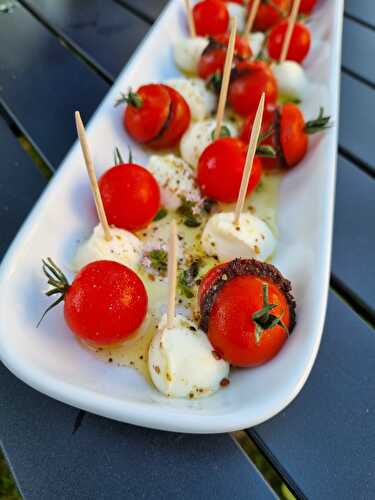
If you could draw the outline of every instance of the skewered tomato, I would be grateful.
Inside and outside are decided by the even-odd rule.
[[[228,96],[228,102],[237,113],[244,117],[257,110],[260,99],[264,91],[266,96],[265,101],[265,108],[275,106],[278,94],[277,83],[275,78],[270,68],[262,61],[244,61],[237,64],[232,73]]]
[[[310,15],[316,4],[316,0],[301,0],[300,6],[299,9],[299,13],[305,15]]]
[[[124,102],[127,103],[123,118],[124,127],[135,141],[153,148],[158,149],[174,146],[188,127],[190,122],[190,110],[184,98],[176,91],[170,87],[160,84],[149,84],[140,87],[136,92],[130,92],[117,101],[117,105]]]
[[[100,345],[110,344],[122,341],[128,337],[140,326],[144,319],[147,311],[148,299],[146,290],[142,282],[135,272],[123,265],[116,262],[103,260],[90,263],[79,272],[71,284],[50,258],[43,262],[43,270],[51,287],[47,295],[60,294],[59,298],[48,308],[46,312],[63,300],[64,302],[64,316],[67,324],[74,334],[84,340]]]
[[[111,168],[103,174],[99,181],[99,187],[105,211],[109,224],[114,225],[119,228],[135,231],[147,226],[153,219],[157,213],[160,207],[160,192],[158,183],[152,174],[143,167],[133,163],[122,163]]]
[[[227,137],[219,139],[210,144],[203,152],[198,163],[197,178],[198,184],[204,196],[219,201],[228,203],[236,201],[239,193],[247,152],[247,147],[243,142],[236,138]],[[259,158],[255,156],[247,191],[247,195],[257,186],[262,174],[262,166]]]
[[[280,151],[280,145],[278,139],[278,134],[274,131],[278,129],[279,117],[278,110],[274,108],[266,108],[263,113],[259,144],[263,146],[271,146],[276,153],[275,158],[268,157],[262,158],[262,166],[268,170],[280,168],[284,165],[278,152]],[[244,124],[240,134],[240,138],[245,144],[249,144],[250,137],[256,114],[256,110],[253,113],[249,115]]]
[[[297,22],[294,27],[287,55],[287,59],[301,63],[307,55],[309,51],[311,43],[311,38],[310,31],[303,23]],[[272,29],[269,35],[267,43],[268,53],[272,59],[279,60],[288,25],[288,21],[283,21]]]
[[[191,118],[191,114],[189,106],[181,94],[171,87],[166,85],[162,85],[169,93],[171,100],[170,114],[165,123],[163,128],[157,137],[147,144],[147,145],[153,149],[162,149],[172,147],[176,145],[189,126]]]
[[[251,259],[237,259],[220,266],[210,273],[204,278],[200,287],[205,292],[200,292],[201,328],[208,333],[209,338],[216,352],[232,364],[241,367],[256,366],[264,363],[273,358],[281,349],[295,325],[295,302],[290,292],[291,288],[290,282],[282,277],[280,273],[274,266]]]
[[[193,17],[197,36],[212,36],[227,32],[228,24],[229,24],[229,13],[224,3],[219,0],[203,0],[195,5],[193,8]]]
[[[229,33],[224,33],[226,34],[219,35],[211,39],[209,44],[203,52],[203,53],[198,64],[198,74],[200,78],[207,79],[217,73],[222,73],[224,67],[227,49],[229,42]],[[251,49],[247,40],[237,35],[236,36],[234,54],[234,60],[239,61],[247,59],[251,57],[252,53]]]
[[[277,156],[275,159],[271,158],[262,159],[262,163],[265,168],[292,167],[298,164],[306,154],[308,146],[308,136],[322,131],[330,127],[330,116],[324,116],[323,108],[321,108],[319,115],[316,119],[306,122],[300,109],[294,103],[288,103],[280,108],[273,111],[265,111],[263,117],[262,129],[261,133],[268,136],[262,144],[269,144],[275,148]],[[240,136],[245,143],[249,139],[255,116],[253,113],[246,121]]]
[[[291,6],[291,0],[261,0],[256,17],[254,23],[254,30],[263,31],[267,31],[275,25],[282,21],[286,17],[288,16]],[[248,6],[249,10],[251,8],[253,0],[250,0]]]

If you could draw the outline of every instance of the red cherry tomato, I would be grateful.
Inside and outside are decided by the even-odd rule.
[[[276,151],[276,158],[261,158],[263,168],[267,170],[271,170],[284,167],[284,162],[281,161],[280,154],[277,154],[280,150],[279,137],[275,130],[277,130],[277,119],[278,111],[273,108],[268,108],[264,110],[261,131],[261,136],[269,136],[261,142],[261,145],[269,145]],[[249,115],[244,124],[240,134],[240,138],[245,144],[249,143],[252,128],[254,123],[256,112]]]
[[[234,71],[233,70],[228,96],[228,102],[237,113],[243,116],[247,116],[251,113],[257,110],[260,98],[263,92],[266,94],[265,107],[275,107],[278,94],[277,82],[270,68],[262,61],[256,61],[252,62],[244,61],[237,64]]]
[[[96,261],[85,266],[77,275],[73,282],[66,291],[64,299],[64,315],[69,328],[79,337],[87,341],[103,345],[119,342],[127,338],[140,326],[144,319],[147,311],[148,298],[146,290],[142,282],[135,272],[123,265],[112,261]]]
[[[306,126],[303,115],[299,108],[295,105],[291,103],[287,103],[282,107],[280,123],[280,142],[285,160],[288,167],[292,167],[301,161],[307,152],[308,144],[308,136],[305,130],[305,126]]]
[[[167,90],[170,96],[171,102],[170,114],[165,123],[163,128],[157,137],[148,143],[147,146],[153,149],[158,149],[156,150],[172,147],[176,145],[189,126],[191,117],[190,109],[182,95],[172,88],[165,85],[160,85]]]
[[[311,38],[310,31],[304,24],[297,22],[294,27],[287,55],[287,59],[301,63],[307,55],[309,51],[311,43]],[[272,29],[267,41],[268,53],[272,59],[279,60],[288,25],[288,21],[283,21]]]
[[[261,31],[267,31],[288,16],[291,6],[291,0],[261,0],[256,17],[254,23],[254,30]],[[253,0],[250,0],[248,8],[250,9],[252,5]]]
[[[117,227],[133,231],[146,227],[153,219],[158,211],[160,206],[160,190],[157,182],[151,173],[141,166],[134,164],[121,164],[111,168],[100,178],[99,187],[105,210],[109,224],[114,225]]]
[[[170,109],[171,99],[168,92],[161,85],[155,84],[140,86],[136,93],[130,93],[127,97],[128,106],[126,106],[123,119],[125,128],[131,137],[138,142],[143,144],[153,139],[159,134],[169,115]]]
[[[301,0],[300,6],[299,9],[299,13],[303,14],[304,15],[310,15],[316,4],[316,0]]]
[[[226,360],[232,364],[241,367],[256,366],[264,363],[273,358],[280,350],[287,339],[288,335],[284,328],[279,324],[263,331],[258,342],[256,335],[256,323],[253,318],[254,313],[264,309],[263,288],[264,284],[268,285],[268,302],[276,305],[271,314],[280,317],[284,325],[289,328],[290,320],[289,306],[284,295],[275,284],[254,276],[238,276],[227,282],[218,293],[211,310],[208,327],[208,336],[215,350]]]
[[[203,152],[198,162],[197,181],[203,195],[215,200],[228,203],[236,201],[238,196],[246,159],[247,147],[243,142],[236,138],[221,138],[210,144]],[[255,157],[247,190],[247,195],[255,188],[261,178],[262,172],[261,162],[258,157]]]
[[[224,3],[219,0],[203,0],[195,5],[193,8],[193,17],[197,36],[214,36],[226,32],[228,27],[229,19],[229,13]]]
[[[124,113],[124,127],[133,139],[154,149],[160,149],[175,146],[190,124],[190,109],[184,98],[175,90],[168,86],[160,84],[149,84],[139,88],[137,92],[131,92],[124,99],[128,104]]]
[[[207,79],[217,72],[222,73],[224,67],[228,43],[229,43],[229,33],[224,33],[226,34],[219,35],[213,38],[208,46],[203,53],[198,64],[198,74],[200,78]],[[241,60],[251,58],[252,52],[247,40],[237,35],[235,41],[234,60]]]

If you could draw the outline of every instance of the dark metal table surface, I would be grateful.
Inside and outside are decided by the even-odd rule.
[[[331,286],[326,323],[321,348],[311,375],[302,392],[287,409],[266,423],[236,435],[194,436],[159,432],[122,424],[88,414],[48,398],[27,387],[0,365],[0,442],[23,496],[28,499],[207,498],[273,498],[275,493],[243,451],[248,440],[267,461],[288,488],[283,497],[331,499],[375,499],[375,274],[374,269],[375,215],[375,67],[373,63],[375,48],[375,2],[371,0],[347,0],[345,9],[342,68],[338,172]],[[162,0],[20,0],[9,12],[0,14],[0,251],[2,256],[22,222],[75,139],[72,116],[78,105],[86,119],[90,117],[117,75],[166,3]]]

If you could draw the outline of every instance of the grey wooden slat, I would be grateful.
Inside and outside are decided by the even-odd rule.
[[[366,303],[375,311],[375,270],[374,263],[375,233],[374,229],[375,199],[375,181],[344,158],[339,155],[336,194],[335,224],[334,231],[332,261],[332,272]]]
[[[375,84],[375,66],[369,62],[372,61],[375,50],[375,31],[368,28],[351,20],[346,18],[344,21],[343,44],[342,51],[342,63],[344,68],[367,80],[370,83]]]
[[[0,100],[4,101],[21,126],[38,146],[45,156],[54,166],[58,165],[75,139],[75,130],[73,118],[74,110],[80,109],[86,121],[96,108],[108,89],[108,85],[95,73],[63,47],[57,39],[22,7],[18,6],[12,13],[0,15]]]
[[[328,312],[322,343],[315,366],[302,392],[290,406],[280,414],[269,421],[251,430],[250,434],[267,449],[274,462],[281,464],[282,469],[289,477],[296,488],[309,498],[351,500],[369,500],[374,498],[375,464],[375,427],[374,423],[375,409],[375,380],[374,376],[375,356],[375,333],[336,296],[330,293]]]
[[[22,149],[17,140],[9,129],[3,118],[0,115],[0,155],[1,159],[0,178],[0,225],[1,229],[0,244],[0,259],[15,235],[20,225],[32,207],[45,185],[47,181],[37,169],[33,162]]]
[[[363,22],[368,24],[375,28],[375,4],[373,0],[345,0],[345,13],[346,13],[357,18]]]
[[[53,27],[61,33],[88,55],[94,62],[102,67],[113,78],[117,75],[135,50],[149,28],[149,24],[130,12],[114,1],[102,0],[83,0],[73,2],[69,0],[61,0],[54,2],[47,0],[24,0],[25,5],[30,7]]]
[[[142,499],[178,498],[187,500],[205,498],[270,500],[275,497],[264,481],[228,435],[211,436],[187,435],[160,432],[123,424],[87,414],[77,431],[73,433],[77,413],[75,409],[46,397],[18,381],[0,362],[0,433],[1,441],[16,474],[21,491],[27,500]]]
[[[371,110],[375,110],[375,93],[373,89],[367,85],[343,73],[341,79],[341,97],[339,139],[339,145],[356,157],[361,161],[365,162],[375,174],[375,152],[374,145],[375,113]]]

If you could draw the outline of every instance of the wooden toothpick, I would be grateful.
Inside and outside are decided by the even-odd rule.
[[[297,18],[301,1],[302,0],[294,0],[291,12],[288,21],[288,25],[283,44],[280,56],[279,62],[283,62],[286,60],[289,47],[293,31]]]
[[[185,0],[185,1],[187,16],[188,23],[190,35],[192,38],[196,36],[196,32],[194,20],[192,11],[191,0]]]
[[[227,96],[232,65],[233,60],[237,26],[236,18],[232,17],[231,20],[231,26],[230,35],[225,61],[222,80],[221,89],[219,98],[217,114],[216,119],[216,126],[214,136],[215,140],[219,138],[223,120]]]
[[[100,193],[100,192],[88,144],[87,138],[84,126],[79,112],[75,111],[75,118],[78,136],[80,141],[81,147],[87,170],[90,182],[90,184],[96,207],[98,216],[104,232],[105,239],[109,242],[112,238]]]
[[[176,222],[174,219],[171,223],[170,232],[169,242],[168,257],[168,300],[167,323],[167,328],[173,328],[173,323],[175,316],[176,289],[177,279],[177,229]]]
[[[235,210],[234,225],[239,227],[240,216],[242,212],[245,200],[253,163],[260,133],[262,122],[265,98],[265,94],[263,91],[257,110],[253,125],[244,168],[240,189]]]
[[[244,36],[248,36],[251,33],[256,16],[259,7],[260,1],[261,0],[253,0],[253,2],[246,23],[244,32]]]

